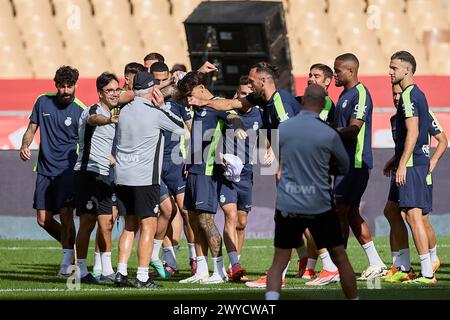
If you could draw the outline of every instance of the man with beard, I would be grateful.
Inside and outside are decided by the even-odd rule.
[[[63,66],[57,70],[54,79],[57,92],[44,94],[37,98],[30,117],[30,122],[22,140],[22,145],[20,151],[20,156],[23,161],[31,160],[31,152],[29,148],[37,130],[40,126],[40,147],[36,169],[37,173],[36,185],[33,208],[37,210],[37,223],[55,239],[62,244],[63,252],[63,257],[58,275],[67,276],[71,274],[70,268],[74,257],[75,229],[73,218],[74,192],[74,182],[73,169],[77,159],[78,121],[85,106],[75,96],[76,85],[79,75],[79,71],[68,66]],[[61,224],[53,218],[59,213]]]
[[[262,110],[263,129],[267,129],[270,143],[271,135],[271,130],[278,129],[279,124],[287,120],[300,112],[301,106],[294,96],[283,90],[277,87],[276,82],[278,75],[278,68],[266,62],[260,62],[250,67],[249,80],[253,92],[244,98],[229,99],[207,100],[192,96],[187,99],[191,105],[210,107],[219,111],[238,110],[242,112],[247,112],[252,106],[259,106]],[[265,288],[267,276],[265,275],[256,280],[246,282],[246,286],[254,288]],[[282,286],[285,286],[285,276],[288,266],[284,270],[282,277]],[[268,151],[263,162],[267,162],[270,155]]]

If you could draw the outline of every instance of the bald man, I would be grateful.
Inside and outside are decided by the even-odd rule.
[[[277,188],[277,194],[275,220],[275,234],[274,243],[275,251],[272,265],[268,273],[266,300],[278,300],[280,295],[282,272],[290,260],[292,248],[298,248],[301,241],[301,236],[307,227],[310,231],[316,243],[317,249],[328,248],[333,262],[337,265],[341,278],[341,286],[347,299],[357,299],[358,295],[354,273],[346,253],[338,219],[335,212],[331,193],[330,176],[332,169],[338,174],[345,174],[349,167],[349,159],[339,134],[320,119],[319,114],[325,105],[326,92],[320,85],[312,84],[305,89],[303,110],[295,117],[280,125],[280,154],[281,178]],[[294,192],[301,188],[313,192]]]
[[[345,88],[340,96],[336,107],[335,126],[342,136],[350,161],[350,171],[344,176],[336,176],[335,181],[335,192],[336,210],[340,219],[345,244],[347,244],[350,226],[356,238],[363,248],[369,261],[369,267],[363,271],[359,280],[369,280],[387,274],[387,267],[380,258],[371,237],[369,228],[359,211],[360,202],[368,183],[370,171],[373,167],[373,160],[371,143],[372,123],[372,100],[368,89],[358,81],[359,62],[356,56],[350,52],[337,57],[334,64],[335,76],[335,86]]]

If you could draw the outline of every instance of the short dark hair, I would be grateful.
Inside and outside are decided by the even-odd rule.
[[[169,72],[169,68],[168,67],[164,62],[158,62],[160,61],[153,63],[150,68],[150,73],[157,72]]]
[[[359,66],[359,61],[357,57],[352,53],[344,53],[346,54],[339,55],[335,60],[347,62],[352,62]]]
[[[124,69],[124,75],[130,74],[130,73],[135,75],[136,74],[141,71],[145,71],[147,70],[144,65],[141,64],[136,62],[131,62],[126,65]]]
[[[315,69],[321,70],[323,73],[326,79],[332,79],[333,77],[333,73],[332,69],[328,66],[324,64],[318,63],[317,64],[313,64],[310,68],[310,70]]]
[[[120,82],[119,81],[116,75],[112,73],[107,72],[103,72],[96,80],[96,84],[97,92],[99,92],[112,81],[114,80],[118,82]]]
[[[148,54],[144,57],[144,61],[153,60],[157,60],[161,62],[165,62],[165,58],[160,54],[155,52],[153,52]]]
[[[189,96],[194,88],[199,85],[203,85],[206,86],[206,77],[201,73],[197,71],[193,71],[188,73],[178,82],[177,86],[180,93],[184,96]]]
[[[183,64],[174,64],[171,70],[169,71],[172,73],[177,72],[175,71],[180,71],[187,72],[187,67]]]
[[[240,86],[243,85],[248,85],[250,84],[249,77],[246,75],[242,76],[241,76],[239,80],[239,84]]]
[[[410,53],[406,51],[400,51],[396,52],[392,55],[391,60],[395,60],[396,59],[410,63],[412,66],[412,73],[414,74],[416,70],[417,64],[415,59],[413,55]]]
[[[327,94],[325,90],[322,86],[316,84],[312,84],[308,86],[307,86],[304,93],[303,100],[303,105],[306,106],[311,106],[321,108],[323,108],[325,104],[325,98]]]
[[[66,84],[70,86],[74,85],[77,83],[79,76],[79,71],[76,69],[69,66],[61,66],[56,72],[54,77],[54,81],[57,86],[61,85]]]
[[[249,69],[254,69],[255,67],[258,73],[263,72],[268,74],[273,78],[275,79],[278,78],[279,74],[279,69],[277,66],[269,64],[268,62],[259,62],[255,64]]]

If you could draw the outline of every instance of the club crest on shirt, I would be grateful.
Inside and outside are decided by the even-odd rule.
[[[93,208],[93,202],[89,200],[86,205],[86,209],[88,210],[92,210]]]
[[[72,123],[72,118],[71,117],[67,117],[65,121],[64,122],[64,123],[67,127],[71,125]]]

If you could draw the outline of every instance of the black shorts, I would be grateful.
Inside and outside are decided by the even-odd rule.
[[[125,215],[129,215],[143,217],[157,217],[159,212],[160,190],[160,185],[134,186],[116,185],[116,193],[118,200],[123,202],[124,207],[125,211]]]
[[[301,244],[302,235],[307,227],[308,228],[316,244],[317,249],[330,248],[336,247],[344,244],[339,221],[333,208],[332,210],[325,213],[316,215],[289,214],[286,218],[283,216],[279,210],[276,210],[275,217],[275,230],[274,247],[282,249],[287,249],[298,248]]]
[[[113,206],[115,206],[117,207],[119,216],[125,216],[125,208],[123,202],[119,199],[117,197],[116,191],[116,187],[115,183],[111,181],[112,197]]]
[[[101,175],[97,173],[88,171],[75,171],[75,178],[76,196],[75,194],[76,212],[77,216],[83,214],[106,215],[112,214],[113,199],[112,198],[113,195],[110,180],[108,176]]]

